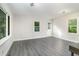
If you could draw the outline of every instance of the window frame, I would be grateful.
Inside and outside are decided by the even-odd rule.
[[[1,45],[8,40],[11,36],[11,20],[10,23],[10,35],[8,35],[8,18],[9,14],[1,7],[0,8],[6,15],[6,36],[1,39],[0,40],[0,45]]]

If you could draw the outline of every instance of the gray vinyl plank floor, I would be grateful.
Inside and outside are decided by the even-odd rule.
[[[69,42],[63,40],[53,37],[48,37],[46,38],[35,39],[29,40],[17,41],[12,44],[12,46],[9,51],[7,55],[8,56],[70,56],[71,54],[69,50]]]

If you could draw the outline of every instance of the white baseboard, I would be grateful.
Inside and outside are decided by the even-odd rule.
[[[25,37],[27,38],[16,39],[13,41],[17,41],[28,40],[37,39],[41,38],[50,37],[52,36],[40,36],[42,37],[37,37],[29,38]]]
[[[69,38],[60,37],[52,35],[54,37],[58,38],[62,40],[69,41],[70,42],[79,44],[79,40],[77,36],[76,38],[68,37]]]

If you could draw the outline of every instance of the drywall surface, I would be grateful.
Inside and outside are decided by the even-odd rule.
[[[71,41],[76,42],[78,43],[79,41],[79,12],[75,13],[73,13],[71,14],[65,15],[61,17],[54,19],[53,24],[53,34],[52,35],[59,38]],[[77,33],[69,33],[68,30],[68,21],[71,19],[77,19]]]
[[[30,16],[25,16],[27,15],[23,16],[19,17],[20,16],[12,17],[14,18],[13,23],[13,39],[14,37],[15,41],[20,40],[25,40],[35,38],[39,38],[44,37],[51,36],[52,33],[52,21],[43,17],[39,17],[35,16],[36,17]],[[34,29],[34,21],[36,21],[40,22],[40,31],[39,32],[35,32]],[[48,22],[50,22],[51,24],[51,28],[49,31],[48,28]]]

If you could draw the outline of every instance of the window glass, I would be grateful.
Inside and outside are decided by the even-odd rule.
[[[0,8],[0,39],[6,36],[6,15]]]
[[[10,35],[10,16],[8,16],[8,35]]]
[[[37,23],[35,20],[34,25],[34,30],[35,32],[39,32],[40,30],[40,26],[38,25],[40,25],[38,21]]]

